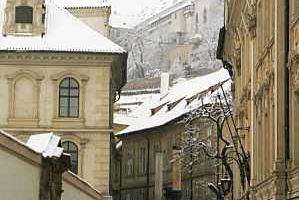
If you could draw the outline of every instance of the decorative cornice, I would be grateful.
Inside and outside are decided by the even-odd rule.
[[[110,7],[90,7],[84,8],[72,7],[68,7],[70,8],[65,8],[74,15],[76,16],[95,17],[106,17],[108,18],[110,14]]]
[[[58,53],[54,53],[50,52],[46,53],[36,52],[27,52],[29,53],[23,52],[0,52],[0,64],[3,63],[9,63],[22,62],[23,64],[32,63],[39,63],[45,65],[45,62],[50,65],[52,64],[54,65],[58,63],[67,63],[79,65],[93,65],[95,64],[100,65],[98,64],[105,65],[110,64],[113,60],[113,56],[111,55],[88,54],[74,53],[64,53],[66,54]]]

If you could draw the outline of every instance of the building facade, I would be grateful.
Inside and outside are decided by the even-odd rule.
[[[216,141],[216,125],[204,117],[199,117],[193,120],[190,116],[193,111],[201,107],[202,103],[201,98],[204,93],[208,100],[211,93],[219,88],[219,81],[229,85],[229,82],[225,82],[229,76],[227,72],[223,69],[211,74],[189,80],[175,85],[163,95],[160,99],[145,103],[138,108],[141,112],[136,111],[131,113],[128,117],[115,120],[119,127],[122,123],[124,128],[115,134],[117,139],[115,145],[112,165],[113,175],[112,179],[113,197],[117,199],[133,200],[154,199],[157,194],[155,188],[158,184],[157,177],[157,173],[161,173],[163,177],[162,183],[164,192],[163,199],[170,199],[172,189],[181,191],[182,199],[209,199],[214,198],[214,194],[208,187],[208,183],[215,183],[216,175],[216,164],[215,157],[208,155],[201,147],[205,146],[214,156]],[[181,148],[179,159],[176,158],[175,147]],[[158,164],[157,157],[162,154],[162,166]],[[189,120],[193,121],[191,126],[184,122]],[[163,168],[162,172],[156,169]],[[135,119],[133,116],[135,112]]]
[[[72,171],[82,177],[104,194],[109,194],[110,136],[113,131],[112,122],[112,105],[119,91],[126,81],[126,52],[121,48],[102,35],[98,33],[76,18],[54,0],[29,0],[25,1],[13,0],[6,0],[0,2],[0,28],[2,33],[0,37],[1,44],[0,51],[0,87],[2,111],[0,115],[0,128],[25,141],[32,134],[51,131],[62,137],[62,144],[66,152],[71,153]]]
[[[239,131],[245,148],[250,154],[251,180],[245,189],[241,188],[240,179],[236,175],[234,181],[234,198],[239,199],[245,198],[256,199],[298,199],[298,188],[299,184],[296,178],[298,174],[298,157],[296,141],[298,141],[298,120],[297,116],[298,98],[298,45],[299,37],[298,32],[299,2],[295,0],[284,1],[280,0],[271,1],[247,0],[226,0],[225,5],[225,34],[223,59],[225,67],[232,71],[234,82],[234,98],[235,116],[238,127],[247,127]],[[238,167],[235,167],[235,174],[238,174]]]
[[[136,200],[155,199],[155,188],[156,158],[157,153],[163,153],[163,199],[170,199],[171,195],[171,189],[173,186],[173,181],[172,160],[174,159],[173,146],[177,146],[180,145],[180,140],[185,129],[183,124],[178,125],[175,121],[165,126],[156,128],[149,130],[121,136],[118,138],[122,141],[122,145],[118,152],[118,159],[113,163],[117,165],[113,169],[122,171],[113,171],[114,176],[112,180],[113,188],[113,198],[117,199],[132,200]],[[186,165],[182,164],[181,169],[182,199],[186,200],[190,198],[192,194],[193,199],[211,199],[214,195],[207,186],[207,182],[214,182],[215,176],[214,160],[202,157],[203,162],[199,164],[193,164],[192,174],[189,173]],[[208,131],[203,133],[197,138],[202,138],[207,137]],[[149,167],[149,175],[147,172],[147,167]],[[199,159],[198,157],[193,159]]]

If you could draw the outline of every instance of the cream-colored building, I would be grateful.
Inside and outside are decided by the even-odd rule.
[[[250,156],[251,179],[245,190],[241,189],[239,176],[234,177],[234,198],[239,199],[249,197],[253,199],[275,199],[279,200],[294,199],[299,199],[298,164],[298,136],[299,132],[298,123],[298,60],[299,51],[298,47],[299,39],[299,0],[226,0],[225,5],[225,35],[223,56],[225,67],[233,71],[234,85],[234,97],[235,117],[237,121],[237,126],[246,128],[239,131],[244,145]],[[239,173],[236,166],[235,174]]]
[[[72,171],[82,177],[104,194],[109,194],[109,171],[110,137],[113,131],[112,122],[112,105],[119,91],[126,81],[126,52],[120,47],[79,20],[58,4],[56,0],[2,0],[0,4],[0,64],[0,102],[1,106],[0,121],[0,128],[11,133],[21,139],[26,140],[32,134],[51,131],[61,136],[65,150],[72,155]]]

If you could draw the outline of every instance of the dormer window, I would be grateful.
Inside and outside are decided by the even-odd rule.
[[[29,24],[27,23],[32,24],[33,20],[33,8],[29,6],[17,6],[15,9],[15,23],[20,23],[25,24],[23,23]]]
[[[45,33],[45,25],[43,22],[45,18],[46,11],[45,0],[4,0],[7,1],[5,12],[5,21],[2,32],[3,35],[16,35],[23,36],[21,35],[32,36],[36,36],[38,35],[43,36]]]

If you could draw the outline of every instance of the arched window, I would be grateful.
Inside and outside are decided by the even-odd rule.
[[[77,174],[78,172],[78,148],[76,144],[72,142],[68,141],[64,141],[66,142],[62,142],[62,146],[64,150],[65,153],[67,153],[71,155],[71,166],[70,170],[74,173]]]
[[[33,21],[33,8],[29,6],[17,6],[15,9],[15,23],[32,23]]]
[[[74,79],[69,77],[62,80],[59,86],[59,117],[79,117],[79,86],[78,82]]]

